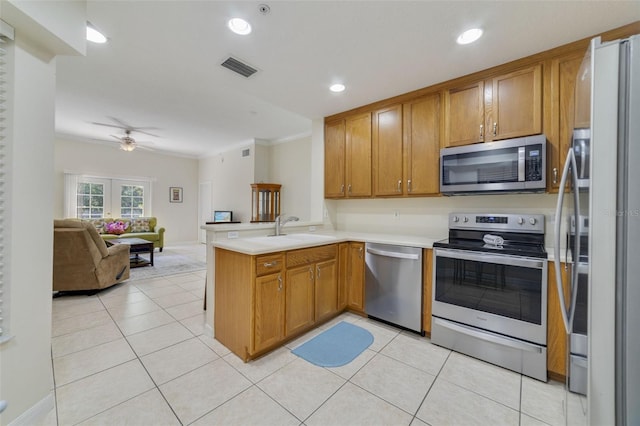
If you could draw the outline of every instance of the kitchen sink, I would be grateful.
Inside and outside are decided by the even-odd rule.
[[[301,233],[299,234],[285,234],[277,236],[273,235],[243,238],[242,240],[248,243],[272,246],[280,246],[289,244],[331,241],[335,240],[335,237],[326,235]]]

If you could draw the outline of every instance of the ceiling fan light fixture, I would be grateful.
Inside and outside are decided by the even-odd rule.
[[[465,31],[459,35],[456,41],[458,44],[463,45],[472,43],[478,40],[483,34],[483,30],[479,28],[474,28]]]
[[[252,29],[251,25],[245,20],[241,18],[233,18],[228,21],[228,28],[233,32],[240,35],[247,35],[251,33]]]
[[[135,142],[124,142],[120,144],[120,149],[124,151],[130,152],[134,150],[135,150],[136,146]]]
[[[105,35],[104,35],[98,30],[89,22],[87,22],[86,31],[86,38],[87,40],[95,43],[102,44],[107,42],[107,39]]]

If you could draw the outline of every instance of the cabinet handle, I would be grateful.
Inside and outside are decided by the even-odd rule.
[[[343,183],[341,186],[340,193],[343,194],[344,194],[345,185]]]
[[[321,267],[317,266],[316,271],[316,278],[319,279],[320,277],[320,268]]]
[[[352,192],[352,186],[350,183],[348,186],[348,193],[351,194]]]
[[[497,134],[497,122],[494,122],[493,125],[493,136],[496,136]]]
[[[402,179],[398,180],[397,185],[397,192],[401,192],[401,188],[402,180],[400,180]]]
[[[557,184],[558,173],[558,169],[554,167],[553,170],[553,184]]]
[[[408,192],[412,192],[412,188],[411,186],[412,182],[410,178],[407,182],[407,190]]]
[[[480,132],[479,136],[481,140],[483,139],[484,135],[484,128],[483,124],[480,124]]]
[[[277,261],[274,261],[270,262],[265,262],[263,265],[263,266],[269,268],[267,267],[272,267],[277,265],[278,262]]]
[[[362,259],[363,253],[363,249],[361,246],[359,249],[359,258]]]
[[[278,283],[279,281],[278,291],[281,291],[283,287],[283,281],[281,275],[278,275]]]
[[[309,267],[310,281],[313,282],[313,268],[311,267]]]

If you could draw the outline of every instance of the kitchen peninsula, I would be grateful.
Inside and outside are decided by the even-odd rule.
[[[430,238],[408,236],[334,232],[299,232],[313,225],[303,224],[303,226],[287,228],[288,234],[280,236],[253,235],[242,238],[220,238],[208,240],[208,276],[214,277],[211,287],[214,331],[216,339],[246,362],[271,350],[330,320],[346,309],[364,316],[364,242],[376,242],[420,247],[429,252],[433,242],[444,237]],[[215,230],[207,229],[209,233],[221,231],[216,226]]]

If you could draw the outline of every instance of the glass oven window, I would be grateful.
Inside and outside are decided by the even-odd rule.
[[[538,269],[483,262],[445,257],[437,257],[436,266],[435,297],[437,301],[519,320],[539,325],[541,324],[542,300],[542,270]]]

